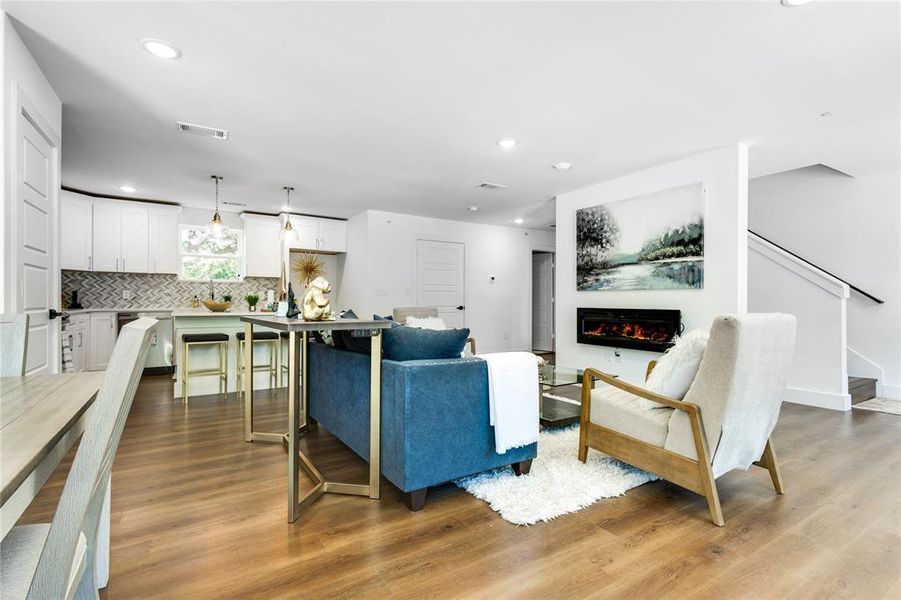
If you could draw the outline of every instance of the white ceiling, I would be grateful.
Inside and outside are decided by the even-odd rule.
[[[301,212],[346,217],[368,208],[480,222],[509,223],[517,215],[534,227],[553,221],[553,196],[648,166],[739,141],[751,143],[751,176],[759,176],[821,162],[852,175],[897,168],[899,160],[899,5],[894,2],[817,2],[789,10],[774,0],[761,2],[571,3],[97,3],[7,2],[4,7],[64,103],[63,185],[104,194],[119,194],[120,183],[133,183],[137,197],[164,199],[195,207],[211,205],[211,172],[224,176],[222,199],[247,203],[247,209],[276,212],[283,203],[282,185],[295,185],[294,207]],[[147,54],[138,43],[145,36],[167,40],[183,52],[181,59],[167,62]],[[231,130],[226,142],[177,133],[176,119]],[[502,151],[495,142],[506,135],[520,140],[514,151]],[[508,185],[506,190],[486,191],[475,188],[482,180]],[[573,163],[568,173],[550,168],[557,160]]]

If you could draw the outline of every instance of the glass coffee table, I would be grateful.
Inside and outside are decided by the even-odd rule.
[[[546,364],[539,367],[539,403],[540,411],[539,420],[541,425],[546,428],[558,428],[578,423],[580,419],[581,403],[581,387],[583,370],[564,367],[555,365]],[[580,386],[577,394],[574,389],[565,390],[559,389],[576,384]],[[559,390],[556,398],[548,398],[543,394]]]

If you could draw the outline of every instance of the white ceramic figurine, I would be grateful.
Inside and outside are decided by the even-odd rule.
[[[311,321],[319,321],[329,319],[331,315],[330,302],[327,295],[331,291],[329,282],[324,277],[317,277],[309,284],[303,298],[301,308],[304,320]]]

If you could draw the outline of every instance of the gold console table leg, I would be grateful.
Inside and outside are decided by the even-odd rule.
[[[245,321],[245,340],[244,349],[245,372],[243,377],[245,390],[244,395],[245,406],[244,413],[244,438],[246,442],[283,443],[285,435],[279,433],[257,432],[253,430],[253,378],[254,373],[253,366],[253,324]]]
[[[334,482],[327,482],[305,454],[299,450],[300,413],[303,412],[304,426],[307,422],[309,376],[307,358],[308,332],[303,332],[302,359],[298,361],[296,347],[296,332],[289,332],[289,431],[287,435],[288,447],[288,522],[295,522],[300,514],[326,493],[366,496],[374,500],[380,498],[380,437],[381,331],[377,331],[371,338],[370,411],[370,442],[369,479],[368,484],[354,484]],[[301,468],[314,481],[314,487],[301,498],[299,494],[299,472]],[[298,362],[301,363],[303,387],[299,398],[297,392]]]

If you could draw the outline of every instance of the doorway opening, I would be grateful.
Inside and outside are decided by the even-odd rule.
[[[531,346],[534,353],[555,353],[554,281],[555,277],[555,252],[532,250],[532,335]]]

